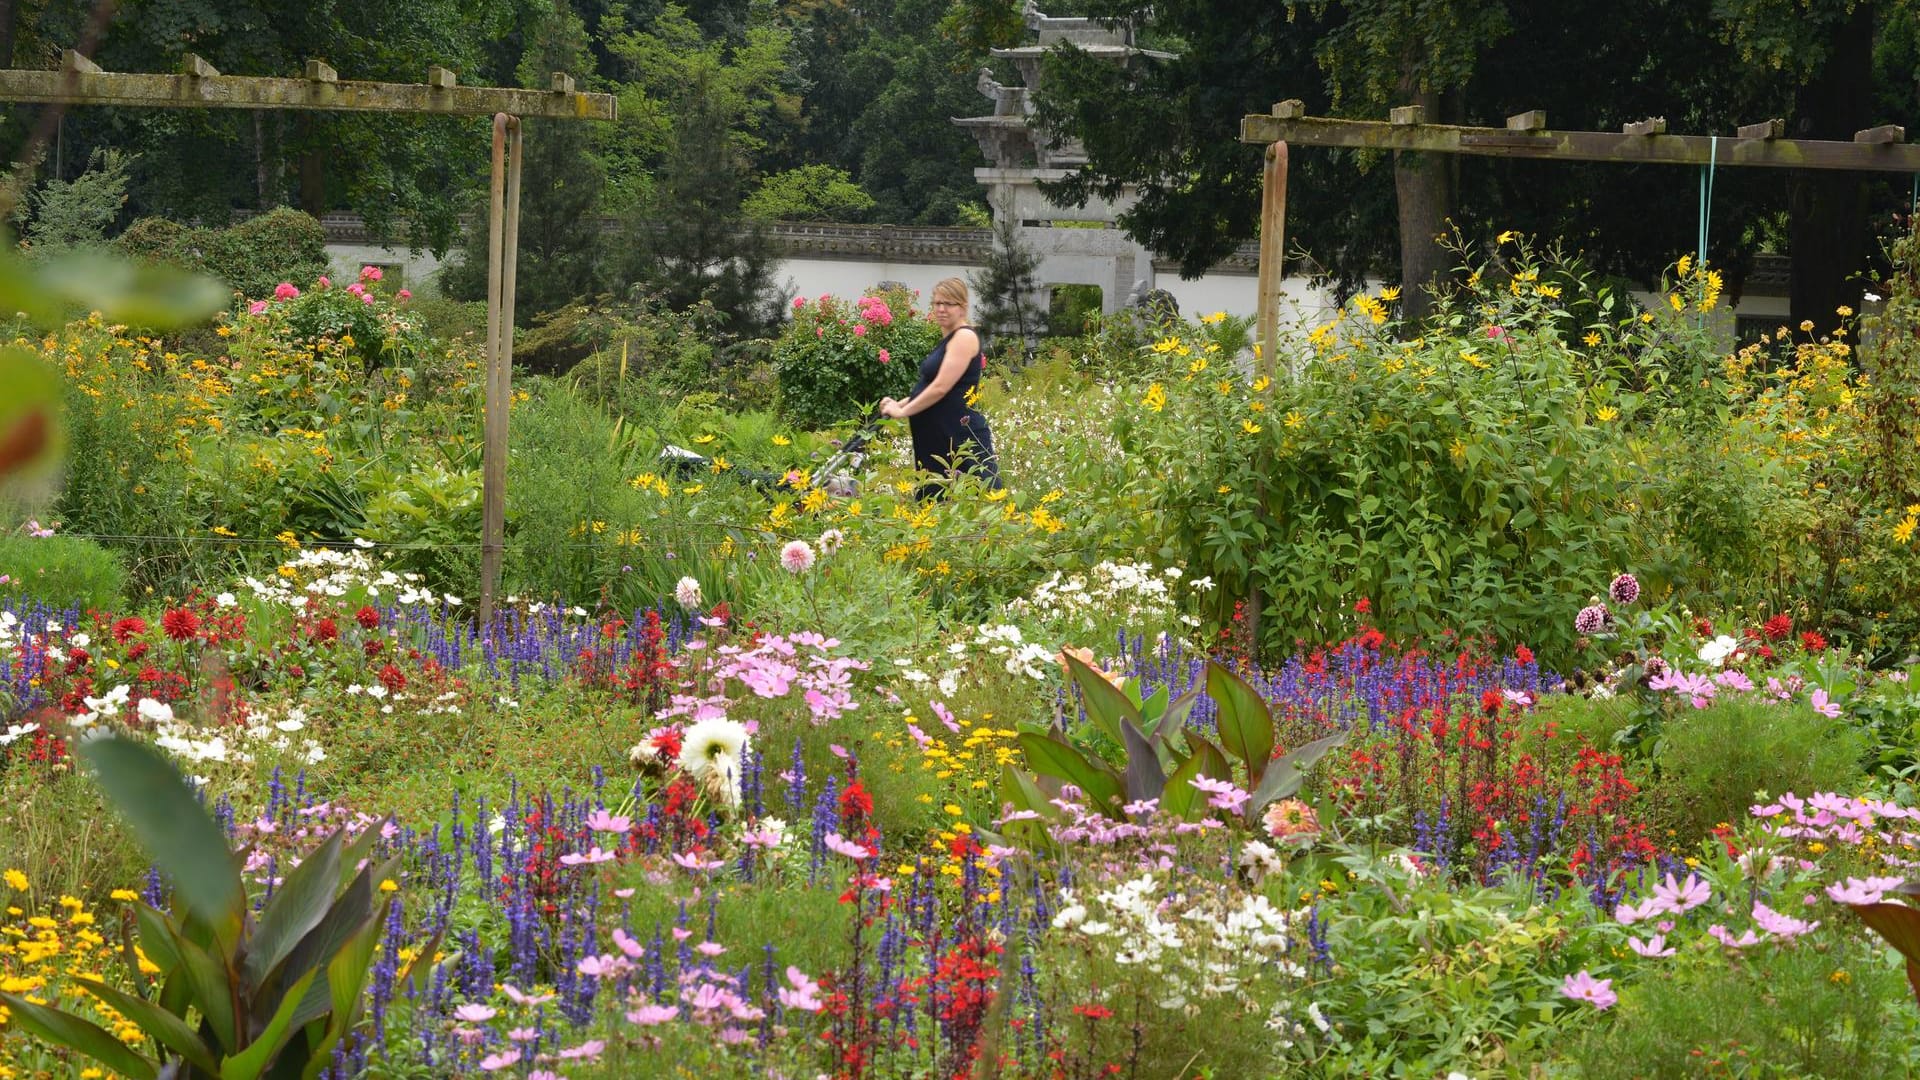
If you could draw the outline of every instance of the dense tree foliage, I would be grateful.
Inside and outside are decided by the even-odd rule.
[[[433,0],[396,4],[240,0],[122,0],[93,52],[109,69],[171,71],[189,51],[234,74],[295,74],[308,57],[326,58],[347,77],[419,80],[430,62],[454,68],[465,83],[543,85],[553,69],[620,100],[616,124],[528,123],[521,310],[530,318],[575,296],[637,285],[654,294],[698,296],[765,255],[742,222],[792,217],[944,225],[985,221],[977,146],[951,119],[987,111],[974,77],[987,64],[1007,83],[1018,76],[988,51],[1028,40],[1024,0]],[[1141,191],[1124,224],[1133,236],[1197,275],[1257,232],[1260,151],[1237,142],[1239,116],[1297,96],[1316,114],[1379,116],[1392,105],[1423,103],[1431,119],[1497,125],[1509,113],[1544,107],[1556,127],[1605,128],[1662,115],[1674,131],[1730,133],[1736,124],[1781,116],[1795,135],[1843,139],[1873,123],[1920,125],[1920,5],[1913,0],[1624,0],[1604,5],[1522,0],[1051,0],[1047,13],[1128,21],[1141,44],[1176,55],[1118,65],[1063,47],[1050,56],[1038,116],[1052,134],[1082,140],[1092,163],[1052,188],[1064,202]],[[116,226],[147,215],[206,225],[275,206],[357,211],[382,235],[439,250],[458,241],[460,216],[485,206],[486,124],[474,120],[89,108],[68,113],[39,168],[43,181],[69,182],[104,148],[125,155],[128,196]],[[1452,225],[1473,240],[1511,228],[1565,237],[1597,271],[1645,280],[1696,236],[1699,171],[1297,149],[1292,155],[1287,253],[1297,267],[1349,287],[1372,275],[1413,283],[1444,279],[1453,264],[1433,239]],[[1905,179],[1721,169],[1716,173],[1710,256],[1734,296],[1756,251],[1794,255],[1794,315],[1823,321],[1856,298],[1877,230],[1904,203]],[[23,0],[0,6],[0,50],[18,66],[53,66],[61,49],[86,38],[97,0]],[[39,113],[20,106],[0,112],[0,149],[18,153]],[[451,292],[478,295],[476,248],[449,282]],[[602,215],[626,219],[624,237],[594,223]]]

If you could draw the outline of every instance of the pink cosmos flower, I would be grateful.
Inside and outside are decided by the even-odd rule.
[[[796,967],[790,966],[786,969],[786,977],[792,985],[792,990],[783,987],[778,990],[778,998],[785,1007],[808,1012],[819,1012],[823,1006],[817,995],[820,988],[818,982],[809,978]]]
[[[783,547],[781,554],[781,564],[788,572],[798,575],[806,572],[812,568],[815,562],[815,554],[811,546],[802,540],[793,540]]]
[[[464,1022],[479,1023],[489,1020],[496,1015],[496,1009],[483,1004],[468,1003],[461,1005],[455,1009],[454,1014],[455,1018]]]
[[[953,714],[942,702],[935,700],[929,702],[931,710],[947,729],[954,734],[960,734],[961,730]]]
[[[527,1006],[538,1005],[555,1000],[555,994],[528,994],[520,990],[511,984],[504,984],[502,988],[508,999],[516,1004]]]
[[[1691,873],[1684,883],[1676,884],[1672,873],[1667,873],[1664,883],[1655,886],[1653,899],[1658,902],[1660,910],[1676,915],[1683,914],[1707,902],[1711,897],[1711,887]]]
[[[510,1029],[506,1035],[512,1042],[525,1042],[534,1040],[539,1034],[537,1028],[527,1027]]]
[[[612,815],[603,808],[597,808],[586,818],[586,825],[592,831],[616,833],[626,833],[631,828],[632,822],[630,817]]]
[[[493,1072],[513,1066],[521,1060],[524,1052],[518,1048],[512,1050],[489,1055],[483,1058],[479,1065],[484,1071]]]
[[[614,895],[619,898],[626,899],[630,898],[635,894],[636,889],[629,887],[614,890]]]
[[[1654,958],[1669,957],[1675,955],[1675,949],[1666,946],[1664,934],[1657,934],[1644,941],[1638,938],[1629,939],[1629,946],[1639,955],[1646,958]]]
[[[587,853],[569,853],[560,857],[561,864],[568,866],[590,865],[613,861],[616,857],[614,852],[602,850],[597,845],[593,845]]]
[[[1562,995],[1574,1000],[1585,1001],[1602,1012],[1617,1003],[1618,997],[1611,989],[1611,979],[1596,980],[1584,969],[1574,975],[1567,976],[1559,989]]]
[[[1897,877],[1873,877],[1863,878],[1848,877],[1845,882],[1826,886],[1825,893],[1837,903],[1852,905],[1862,905],[1878,903],[1883,899],[1885,892],[1900,885],[1904,879]]]
[[[1729,948],[1738,949],[1757,944],[1761,939],[1750,929],[1746,931],[1737,939],[1722,925],[1714,924],[1708,928],[1708,934]]]
[[[527,1080],[565,1080],[561,1075],[551,1070],[537,1069],[528,1074]]]
[[[710,941],[706,941],[695,947],[698,952],[707,957],[716,957],[726,952],[726,947],[721,943]]]
[[[871,857],[873,853],[863,846],[859,844],[845,839],[836,832],[828,832],[823,840],[829,850],[857,861],[861,861]]]
[[[604,1040],[590,1040],[577,1047],[561,1050],[558,1055],[562,1060],[596,1060],[604,1051],[606,1044]]]
[[[578,962],[576,970],[579,974],[595,977],[605,977],[618,973],[618,962],[610,953],[596,956],[589,955]]]
[[[677,864],[690,871],[697,872],[713,870],[725,865],[724,860],[717,859],[709,860],[702,859],[698,853],[673,853],[672,860]]]
[[[1811,693],[1809,703],[1817,713],[1828,718],[1839,718],[1841,714],[1841,708],[1838,703],[1830,701],[1825,690],[1817,687]]]
[[[1616,921],[1623,925],[1633,925],[1638,922],[1646,920],[1665,911],[1665,907],[1657,898],[1647,897],[1638,906],[1621,903],[1615,910]]]
[[[1754,902],[1753,915],[1757,925],[1767,932],[1784,939],[1789,939],[1809,933],[1820,925],[1818,920],[1810,922],[1789,917],[1772,909],[1763,903]]]
[[[653,1004],[647,1004],[635,1010],[629,1011],[624,1015],[629,1022],[642,1026],[654,1026],[675,1019],[679,1013],[678,1007]]]
[[[288,282],[282,282],[277,285],[274,292],[275,298],[279,300],[289,300],[300,296],[300,289]]]
[[[611,936],[613,942],[627,958],[637,960],[642,957],[644,950],[640,943],[629,935],[623,928],[615,928]]]

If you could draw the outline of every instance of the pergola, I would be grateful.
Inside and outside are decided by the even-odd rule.
[[[482,629],[491,624],[504,550],[506,455],[513,335],[522,151],[521,117],[610,121],[617,116],[614,96],[579,92],[571,76],[555,72],[549,90],[461,86],[454,71],[430,65],[425,84],[343,80],[324,60],[307,60],[303,78],[224,75],[202,58],[188,53],[179,74],[106,72],[75,50],[66,50],[59,70],[0,69],[0,101],[62,105],[291,110],[493,117],[483,469],[482,577],[478,612]]]
[[[1889,124],[1857,132],[1852,141],[1789,139],[1779,118],[1739,127],[1734,136],[1669,135],[1664,118],[1626,124],[1620,132],[1549,130],[1544,111],[1535,110],[1508,117],[1504,129],[1427,123],[1420,106],[1393,108],[1387,122],[1306,116],[1303,103],[1295,98],[1273,105],[1271,115],[1251,114],[1242,118],[1240,141],[1267,145],[1260,234],[1258,325],[1262,371],[1272,373],[1283,250],[1289,144],[1545,160],[1854,171],[1920,173],[1920,144],[1906,144],[1904,128]]]

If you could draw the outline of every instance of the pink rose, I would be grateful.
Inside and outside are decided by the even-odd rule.
[[[792,307],[797,311],[803,309],[807,302],[806,297],[796,297],[793,301]]]
[[[289,300],[300,296],[300,289],[287,282],[282,282],[276,286],[274,294],[276,299],[283,300]]]
[[[379,267],[369,265],[363,267],[360,272],[360,277],[362,281],[372,282],[381,280],[383,277],[383,272]]]
[[[880,348],[878,355],[879,361],[884,364],[890,363],[891,358],[889,351],[885,348]]]
[[[853,325],[853,334],[857,337],[864,337],[868,331],[865,323]]]
[[[365,286],[358,282],[354,282],[349,285],[346,290],[350,295],[360,296],[366,292]]]
[[[316,287],[324,289],[331,287],[331,281],[329,277],[323,275],[318,278],[316,282]]]
[[[409,289],[401,288],[397,294],[397,299],[403,302],[409,300],[412,295]]]
[[[249,313],[256,316],[264,313],[268,307],[268,303],[263,300],[256,300],[249,307]]]

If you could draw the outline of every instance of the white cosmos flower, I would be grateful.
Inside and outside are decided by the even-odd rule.
[[[1722,666],[1727,658],[1737,651],[1739,644],[1738,640],[1728,635],[1721,635],[1702,646],[1698,653],[1698,658],[1717,667]]]

